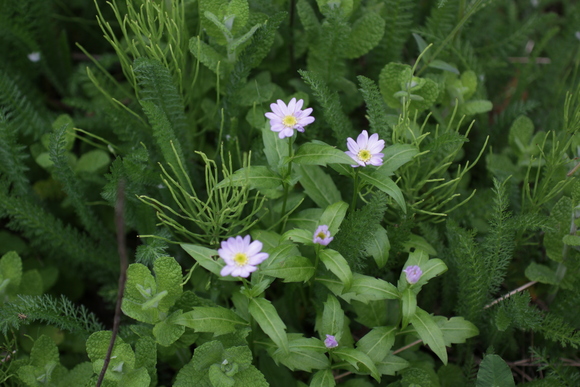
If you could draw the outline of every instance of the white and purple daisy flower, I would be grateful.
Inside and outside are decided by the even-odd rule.
[[[230,275],[234,277],[242,277],[246,278],[257,269],[257,265],[266,260],[269,256],[267,253],[261,252],[263,245],[260,241],[256,240],[252,242],[250,236],[248,235],[243,238],[241,236],[233,237],[221,242],[221,247],[218,251],[219,256],[224,260],[226,264],[220,272],[221,276],[226,276]]]
[[[313,236],[313,243],[318,244],[325,246],[326,246],[334,239],[331,235],[330,233],[327,225],[320,225],[316,230]]]
[[[309,108],[301,110],[304,101],[301,99],[297,101],[293,97],[287,106],[282,100],[277,100],[277,102],[270,105],[272,112],[265,113],[265,115],[270,121],[271,130],[279,133],[279,138],[291,137],[294,133],[294,130],[301,132],[305,131],[304,127],[315,121],[315,118],[310,116],[313,109]]]
[[[385,154],[381,153],[385,145],[384,140],[378,140],[378,134],[372,134],[369,138],[367,130],[363,130],[357,138],[356,143],[350,136],[347,140],[347,146],[349,151],[344,152],[349,156],[357,163],[350,166],[354,167],[365,166],[369,165],[378,166],[383,164],[382,158]]]
[[[422,271],[420,267],[416,265],[412,265],[405,268],[403,271],[406,275],[406,279],[410,284],[414,284],[418,282],[422,274]]]

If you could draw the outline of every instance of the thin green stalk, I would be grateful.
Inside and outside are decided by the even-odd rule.
[[[281,217],[284,217],[286,214],[286,208],[290,185],[288,181],[290,179],[292,171],[293,144],[294,136],[289,138],[288,144],[288,148],[289,146],[288,152],[290,159],[289,159],[287,172],[283,183],[284,187],[284,196],[281,214]],[[280,225],[279,233],[282,233],[285,228],[287,219],[285,217],[283,221]]]
[[[350,213],[354,213],[354,212],[356,208],[356,203],[360,188],[359,186],[358,169],[355,169],[354,184],[353,196],[352,199],[350,209]]]

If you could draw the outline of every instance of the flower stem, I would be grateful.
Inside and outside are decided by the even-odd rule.
[[[350,213],[353,214],[356,208],[357,197],[359,192],[359,188],[358,169],[355,170],[354,182],[354,186],[353,195],[350,208]]]
[[[290,185],[287,180],[291,179],[292,168],[293,146],[294,136],[289,137],[288,146],[288,152],[290,159],[289,159],[287,172],[283,183],[284,187],[284,197],[282,206],[281,217],[285,217],[286,213],[286,208]],[[280,223],[280,227],[279,232],[282,233],[285,228],[286,224],[287,218],[284,218],[284,220]]]

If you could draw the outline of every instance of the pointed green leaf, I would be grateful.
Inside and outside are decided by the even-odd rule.
[[[386,170],[377,169],[371,172],[361,171],[358,173],[362,180],[372,185],[392,197],[402,210],[406,213],[406,206],[404,198],[402,192],[399,187],[395,184],[389,176],[389,172]]]
[[[232,175],[221,181],[216,187],[217,188],[228,186],[237,186],[260,190],[275,189],[282,185],[282,178],[276,173],[272,171],[266,166],[250,166],[238,170]]]
[[[262,329],[285,354],[289,353],[288,339],[285,331],[286,327],[275,308],[271,303],[271,302],[263,298],[252,298],[249,303],[249,312]]]
[[[378,169],[389,176],[393,174],[399,167],[405,164],[411,160],[419,153],[418,149],[414,146],[407,144],[395,144],[385,148],[382,152],[384,155],[383,159],[383,163]]]
[[[389,299],[396,299],[400,297],[400,294],[397,288],[389,282],[380,279],[356,273],[353,276],[352,286],[348,289],[352,292],[356,293],[357,297],[354,298],[364,303],[368,303],[369,301],[373,301]]]
[[[443,334],[443,338],[446,346],[450,346],[453,344],[465,343],[466,339],[479,335],[479,329],[473,324],[462,317],[458,316],[448,319],[442,316],[438,316],[435,320],[440,329]]]
[[[291,229],[283,234],[281,240],[289,240],[295,243],[299,243],[309,245],[314,245],[313,238],[313,233],[309,231],[302,229]]]
[[[303,187],[306,194],[321,208],[325,208],[332,204],[341,200],[341,196],[340,192],[336,187],[331,177],[322,170],[322,168],[316,165],[297,165],[296,170],[300,175],[299,182]]]
[[[412,317],[415,315],[417,304],[417,297],[415,293],[411,288],[407,287],[402,294],[401,301],[402,321],[401,325],[403,329],[407,326]]]
[[[212,273],[216,275],[221,279],[227,281],[237,281],[238,278],[229,276],[225,277],[221,277],[220,273],[221,269],[226,265],[220,258],[216,250],[211,249],[196,245],[190,244],[181,244],[181,247],[192,257],[204,268]]]
[[[332,373],[331,369],[323,369],[315,373],[308,387],[332,387],[336,386],[336,382]]]
[[[353,160],[345,152],[340,150],[335,147],[319,142],[314,143],[306,143],[300,146],[292,160],[297,164],[314,165],[318,165],[325,166],[330,163],[341,164],[353,164]]]
[[[348,209],[348,204],[342,201],[338,201],[330,205],[326,208],[321,216],[319,225],[327,225],[332,236],[339,232],[340,224],[341,224],[345,216]]]
[[[378,268],[380,269],[384,267],[388,261],[390,248],[390,242],[388,238],[387,231],[380,225],[373,234],[371,239],[370,239],[365,247],[367,252],[373,257]]]
[[[282,260],[278,260],[276,264],[272,265],[265,269],[261,268],[259,273],[283,279],[285,283],[292,282],[307,282],[314,274],[315,269],[310,259],[300,256],[295,256]]]
[[[378,372],[383,375],[395,375],[399,371],[409,367],[409,362],[403,358],[393,355],[387,355],[384,359],[380,361],[375,363],[377,367]]]
[[[398,328],[394,327],[375,327],[357,342],[357,349],[369,356],[373,362],[377,363],[385,358],[389,352],[395,341],[395,334]]]
[[[486,355],[480,365],[477,377],[476,387],[515,387],[514,379],[511,370],[504,360],[500,356],[493,354],[489,355]]]
[[[370,373],[372,377],[376,380],[380,382],[380,376],[374,363],[369,356],[361,351],[355,349],[349,348],[341,348],[339,347],[333,351],[333,355],[335,355],[339,358],[347,362],[353,366],[356,370],[365,373]]]
[[[327,248],[319,252],[319,256],[326,268],[339,278],[342,282],[344,286],[344,290],[350,289],[352,282],[352,272],[345,258],[341,254],[334,250]]]
[[[326,369],[330,367],[330,362],[327,356],[322,353],[310,350],[293,350],[285,354],[282,350],[277,350],[272,356],[276,361],[281,363],[293,371],[296,370],[300,370],[308,372],[312,372],[313,369]]]
[[[334,296],[329,294],[325,303],[320,324],[317,329],[321,337],[325,338],[327,334],[335,336],[338,342],[342,338],[345,316],[344,312],[341,307],[339,302]]]
[[[289,156],[289,152],[287,140],[283,140],[278,137],[278,133],[271,130],[271,126],[268,120],[262,128],[262,138],[264,146],[263,150],[269,165],[272,170],[276,172],[280,172],[280,167],[284,159]]]
[[[539,264],[532,262],[525,270],[525,276],[531,281],[535,281],[546,284],[555,285],[559,283],[557,276],[554,270],[547,266]]]
[[[214,333],[214,336],[222,335],[227,333],[234,332],[239,325],[248,325],[247,322],[231,310],[221,307],[196,307],[191,311],[177,316],[172,320],[173,324],[182,325],[193,329],[199,332],[207,332]]]
[[[437,355],[444,364],[447,364],[448,358],[442,331],[433,319],[433,317],[423,310],[417,307],[414,315],[410,320],[411,323],[424,343],[428,345],[433,352]]]

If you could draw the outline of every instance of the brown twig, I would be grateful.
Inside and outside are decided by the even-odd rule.
[[[117,199],[115,209],[115,218],[117,238],[118,250],[120,261],[120,272],[116,305],[113,326],[112,335],[102,369],[97,382],[96,387],[100,387],[103,381],[107,369],[110,362],[111,356],[119,329],[121,314],[121,306],[126,280],[128,264],[128,260],[126,248],[124,214],[124,202],[125,198],[124,193],[125,185],[123,179],[119,183],[117,191]]]
[[[538,282],[536,281],[531,281],[514,290],[499,298],[495,300],[489,304],[484,307],[484,309],[487,309],[492,306],[510,297],[515,294],[524,290],[529,287],[533,286]]]

